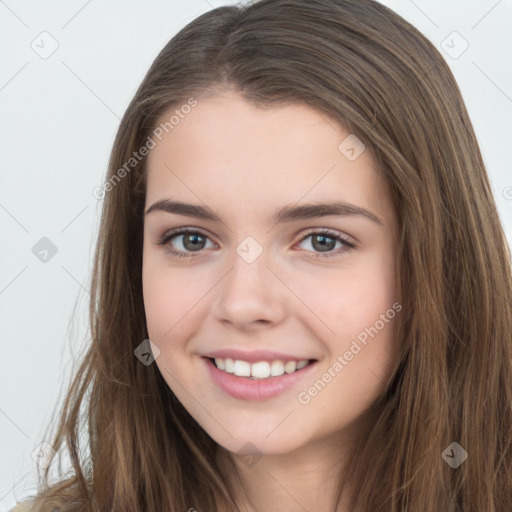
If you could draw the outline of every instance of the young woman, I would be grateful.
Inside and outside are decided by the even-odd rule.
[[[262,0],[249,6],[218,8],[192,21],[166,45],[152,66],[123,117],[111,156],[94,270],[91,306],[91,345],[69,391],[52,445],[60,455],[68,451],[73,470],[50,482],[50,465],[30,510],[191,512],[266,511],[399,512],[411,511],[508,512],[512,509],[512,333],[510,256],[475,135],[457,85],[441,54],[412,26],[384,6],[370,0]]]

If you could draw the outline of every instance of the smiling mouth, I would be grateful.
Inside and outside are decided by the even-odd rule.
[[[294,360],[288,361],[275,360],[271,361],[260,361],[253,363],[241,360],[236,360],[229,358],[207,358],[214,364],[216,368],[228,374],[234,375],[238,377],[244,377],[251,380],[262,380],[287,374],[291,374],[299,371],[317,361],[313,359],[305,359],[298,361]]]

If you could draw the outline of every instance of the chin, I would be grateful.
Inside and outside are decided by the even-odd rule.
[[[246,424],[230,424],[229,435],[223,430],[219,431],[218,425],[213,428],[206,428],[202,425],[203,428],[214,441],[227,450],[235,454],[248,455],[281,455],[289,453],[303,446],[307,443],[303,427],[301,435],[291,432],[289,428],[281,425],[274,429],[268,427],[268,423],[264,422],[259,425],[253,423],[250,427]]]

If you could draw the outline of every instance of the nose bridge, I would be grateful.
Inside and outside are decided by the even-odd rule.
[[[236,253],[232,260],[232,269],[227,279],[225,292],[236,295],[237,300],[244,300],[268,302],[273,291],[275,292],[273,284],[269,281],[274,277],[267,267],[272,264],[269,260],[269,254],[261,248],[261,253],[257,254],[255,247],[251,243],[243,242],[236,249]]]
[[[248,237],[238,245],[231,261],[231,269],[221,284],[221,290],[216,299],[213,311],[218,320],[228,321],[238,325],[264,321],[272,323],[277,322],[284,315],[286,308],[285,302],[284,287],[275,276],[267,267],[272,267],[269,254],[253,237]]]

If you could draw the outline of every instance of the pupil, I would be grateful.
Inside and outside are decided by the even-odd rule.
[[[320,249],[320,252],[325,252],[329,250],[329,249],[333,249],[335,244],[335,240],[327,236],[321,235],[317,235],[313,237],[313,245],[316,249]],[[330,243],[326,243],[326,239],[331,241]],[[319,241],[319,245],[315,244],[318,239]]]
[[[192,250],[196,250],[202,248],[201,243],[201,241],[204,245],[204,239],[202,236],[195,234],[189,234],[184,237],[184,245],[187,250],[192,249]],[[189,242],[191,242],[191,245],[189,245]]]

